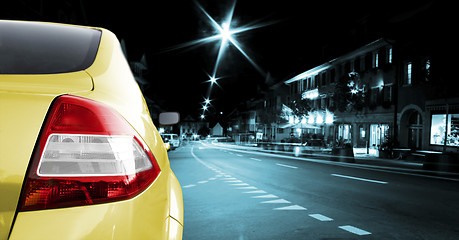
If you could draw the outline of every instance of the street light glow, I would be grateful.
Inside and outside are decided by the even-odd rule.
[[[267,76],[266,72],[245,52],[238,41],[233,37],[237,34],[247,31],[267,26],[273,23],[263,23],[249,24],[241,27],[231,28],[236,2],[235,0],[221,24],[217,23],[204,9],[197,1],[195,3],[205,16],[216,33],[215,35],[183,43],[166,50],[167,51],[175,50],[183,48],[188,48],[195,47],[212,42],[220,40],[220,45],[213,71],[211,76],[209,76],[210,86],[208,92],[208,98],[210,98],[211,91],[214,84],[218,85],[216,76],[218,68],[225,50],[228,45],[234,46],[249,62],[263,77]],[[208,103],[206,102],[206,108]]]
[[[236,48],[255,68],[260,74],[265,77],[266,73],[249,57],[241,47],[241,44],[233,37],[233,35],[265,26],[269,24],[249,25],[244,27],[234,28],[232,30],[231,25],[234,11],[235,7],[235,1],[229,11],[225,21],[220,25],[206,12],[202,6],[197,3],[199,8],[204,14],[208,19],[212,27],[217,31],[217,35],[206,38],[202,41],[211,41],[218,39],[220,39],[220,46],[216,62],[213,73],[213,76],[215,76],[223,54],[225,49],[228,42]],[[202,42],[198,39],[196,43]]]

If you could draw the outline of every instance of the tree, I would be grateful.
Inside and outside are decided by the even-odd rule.
[[[306,98],[303,98],[302,95],[296,95],[292,101],[292,113],[297,117],[300,119],[305,116],[307,116],[309,112],[313,109],[311,100]]]
[[[347,75],[341,77],[335,87],[333,96],[334,106],[333,110],[337,110],[341,112],[362,111],[366,105],[367,96],[367,92],[365,84],[361,83],[359,74],[355,72],[352,72]]]

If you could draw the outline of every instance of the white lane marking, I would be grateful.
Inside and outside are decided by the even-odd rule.
[[[268,194],[267,195],[255,196],[250,197],[252,198],[278,198],[278,197],[272,194]]]
[[[256,194],[254,193],[260,194],[267,193],[265,191],[261,190],[257,190],[253,191],[244,192],[242,193],[252,194]]]
[[[359,228],[348,225],[344,225],[346,226],[339,226],[339,228],[347,231],[360,236],[365,235],[370,235],[371,233],[367,231],[360,229]]]
[[[276,163],[276,165],[289,168],[296,169],[299,167],[287,165]]]
[[[200,181],[197,183],[201,184],[206,183],[209,181]]]
[[[253,186],[248,186],[250,187],[239,187],[235,189],[257,189],[257,188]]]
[[[223,175],[228,178],[233,177],[230,175]]]
[[[381,181],[369,179],[361,178],[350,176],[343,175],[337,174],[330,174],[333,176],[337,177],[346,178],[350,179],[363,181],[375,183],[384,184],[388,184],[388,182]]]
[[[262,160],[255,158],[248,158],[255,161],[262,161]]]
[[[237,180],[237,179],[233,177],[231,178],[224,178],[221,180]]]
[[[214,177],[207,179],[209,180],[216,180],[216,178],[212,178]]]
[[[270,204],[285,203],[291,203],[291,202],[284,199],[275,199],[277,200],[272,200],[260,202],[263,203]]]
[[[243,157],[243,155],[239,154],[235,154],[238,155],[236,156]]]
[[[275,210],[307,210],[307,209],[301,206],[297,205],[291,205],[291,206],[276,208],[272,209]]]
[[[309,214],[309,216],[314,218],[320,221],[333,221],[333,219],[328,217],[321,214]]]
[[[181,188],[189,188],[197,186],[194,184],[191,184],[189,185],[184,186]]]
[[[229,185],[236,186],[249,186],[249,184],[245,183],[234,183],[236,184],[231,184]]]
[[[242,181],[240,180],[231,180],[227,181],[224,182],[228,183],[242,183]]]

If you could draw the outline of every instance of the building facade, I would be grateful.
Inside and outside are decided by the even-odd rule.
[[[289,121],[295,123],[302,122],[306,125],[295,125],[299,130],[290,130],[299,134],[312,133],[321,134],[326,142],[336,144],[344,142],[351,143],[354,148],[365,148],[369,154],[389,145],[398,149],[428,153],[459,152],[459,92],[453,86],[454,78],[448,70],[446,64],[448,60],[435,55],[437,47],[432,47],[429,42],[410,39],[409,41],[391,41],[379,39],[344,55],[308,70],[284,82],[290,89],[290,99],[308,99],[309,111],[301,116],[293,115]],[[284,105],[294,109],[295,105],[291,100]]]
[[[313,134],[324,138],[325,142],[332,144],[346,142],[358,148],[376,149],[381,146],[383,142],[390,140],[393,135],[396,112],[394,97],[394,86],[396,82],[397,69],[394,63],[393,54],[393,45],[385,39],[379,39],[349,53],[310,69],[284,82],[290,87],[291,99],[307,100],[309,111],[301,116],[293,116],[293,123],[298,122],[295,132],[299,134]],[[287,103],[285,105],[295,108],[295,104]]]

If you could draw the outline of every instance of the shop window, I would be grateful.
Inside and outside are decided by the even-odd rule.
[[[445,114],[433,114],[431,118],[430,144],[435,145],[444,145],[445,137],[445,132],[447,128],[446,146],[450,146],[459,147],[459,114],[449,114],[447,119]]]
[[[387,124],[371,124],[370,127],[370,147],[377,148],[385,141],[386,141],[389,135],[389,125]]]

